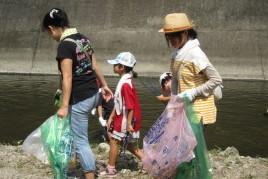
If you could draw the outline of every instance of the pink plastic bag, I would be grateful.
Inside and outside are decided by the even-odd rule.
[[[194,134],[190,125],[187,118],[186,113],[184,109],[184,105],[182,101],[174,96],[172,96],[164,111],[153,125],[149,130],[143,140],[143,144],[144,156],[142,161],[145,170],[151,175],[156,178],[168,178],[172,176],[175,172],[178,165],[183,162],[189,161],[194,157],[193,150],[197,143]]]

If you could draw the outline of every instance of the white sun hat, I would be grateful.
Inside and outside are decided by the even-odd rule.
[[[107,60],[108,63],[111,64],[115,65],[116,64],[122,64],[122,65],[130,67],[134,67],[136,63],[136,60],[133,54],[129,52],[120,52],[122,53],[118,54],[116,58],[111,60]]]

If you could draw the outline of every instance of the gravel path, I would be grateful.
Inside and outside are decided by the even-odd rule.
[[[213,174],[215,179],[264,179],[268,178],[268,158],[255,158],[240,156],[238,151],[234,147],[229,147],[224,150],[216,150],[210,151],[210,158],[212,163],[213,169]],[[21,146],[0,145],[0,179],[52,179],[53,175],[49,167],[49,166],[43,164],[34,158],[25,155],[21,149]],[[127,153],[125,158],[120,159],[117,166],[119,173],[117,178],[140,179],[148,179],[152,178],[145,173],[140,171],[141,163],[136,160],[133,156]],[[96,155],[97,161],[97,167],[99,171],[104,168],[107,161],[108,155],[107,149],[102,147],[96,146],[92,148]]]

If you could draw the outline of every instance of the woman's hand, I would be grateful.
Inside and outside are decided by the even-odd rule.
[[[194,101],[196,94],[196,90],[194,87],[193,89],[187,90],[183,92],[178,94],[177,96],[180,100],[181,99],[185,98],[191,102]]]
[[[103,97],[106,101],[106,102],[110,100],[113,96],[113,92],[111,90],[108,86],[104,86],[100,89],[102,89],[102,93]]]
[[[68,115],[68,109],[69,111],[68,106],[63,106],[59,108],[57,112],[58,117],[63,119],[67,117]]]

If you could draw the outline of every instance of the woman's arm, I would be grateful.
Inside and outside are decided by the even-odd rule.
[[[185,91],[177,95],[181,98],[182,98],[185,96],[191,101],[192,101],[198,96],[207,97],[212,94],[213,94],[213,90],[222,84],[222,79],[216,69],[215,69],[212,65],[208,66],[203,70],[200,72],[205,74],[208,79],[205,83],[199,86]]]
[[[57,115],[62,118],[67,117],[68,113],[68,110],[70,99],[72,87],[72,60],[70,59],[62,59],[60,62],[61,71],[62,77],[62,104],[57,112]]]
[[[213,90],[218,86],[222,84],[222,79],[221,77],[215,68],[211,65],[207,67],[201,72],[203,73],[207,76],[208,80],[208,81],[201,85],[195,88],[196,92],[195,96],[202,96],[206,97],[212,94],[213,94]]]
[[[96,58],[94,54],[92,54],[92,59],[93,69],[94,69],[98,79],[100,83],[102,88],[104,91],[104,95],[109,95],[113,96],[113,94],[111,90],[110,90],[104,77],[97,63]]]
[[[101,85],[101,87],[107,86],[106,80],[105,79],[97,63],[96,58],[94,54],[92,54],[92,59],[93,69],[94,69],[98,79]]]

